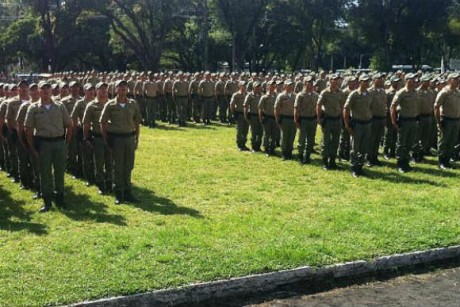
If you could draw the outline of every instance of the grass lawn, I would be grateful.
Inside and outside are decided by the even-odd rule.
[[[135,195],[142,201],[137,204],[115,205],[113,197],[97,195],[95,187],[87,188],[83,182],[66,178],[68,210],[38,214],[41,202],[31,200],[32,193],[21,191],[0,172],[0,305],[53,305],[146,291],[307,265],[318,266],[391,254],[460,244],[460,171],[439,171],[434,158],[423,164],[416,165],[414,173],[397,174],[394,160],[380,168],[365,169],[368,177],[352,179],[348,164],[338,171],[322,171],[318,155],[313,155],[313,165],[301,166],[295,161],[283,162],[278,158],[236,151],[234,128],[220,126],[179,128],[163,125],[158,130],[143,129],[133,177]]]

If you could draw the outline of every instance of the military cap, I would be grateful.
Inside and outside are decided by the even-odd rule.
[[[32,83],[29,85],[29,89],[31,89],[35,87],[39,87],[38,86],[36,83]]]
[[[455,72],[451,73],[450,73],[447,78],[447,80],[454,79],[456,79],[460,77],[460,74]]]
[[[59,88],[60,85],[57,83],[53,83],[52,85],[51,83],[51,88],[54,89]]]
[[[348,82],[355,81],[356,81],[360,78],[356,77],[358,76],[352,75],[348,77]]]
[[[261,86],[261,82],[257,81],[253,83],[253,87],[256,87]]]
[[[362,74],[359,78],[360,83],[362,81],[369,81],[370,79],[369,75],[365,74]]]
[[[91,83],[86,83],[83,88],[84,88],[85,91],[92,89],[90,88],[94,88],[94,87]]]
[[[127,82],[124,80],[118,80],[115,82],[115,86],[116,88],[122,85],[127,85]]]
[[[68,86],[70,85],[66,82],[61,82],[60,84],[60,88],[70,87]]]
[[[284,81],[282,80],[277,80],[276,83],[276,85],[279,85],[284,84]]]
[[[421,83],[422,82],[428,82],[432,79],[430,75],[426,74],[424,75],[420,78]]]
[[[416,76],[414,74],[410,73],[409,73],[405,75],[405,80],[415,79]]]
[[[275,80],[271,80],[266,83],[269,85],[276,85],[276,81]]]
[[[38,84],[39,89],[41,89],[45,87],[51,87],[51,84],[47,81],[40,81]]]
[[[239,86],[245,86],[246,85],[246,81],[240,81],[239,84]]]
[[[18,87],[16,84],[11,84],[10,83],[9,88],[10,91]]]
[[[376,80],[384,76],[381,75],[383,74],[377,73],[372,76],[372,80]]]
[[[72,81],[69,83],[69,87],[72,87],[77,86],[80,84],[76,81]]]
[[[339,74],[332,74],[330,78],[332,80],[340,79],[341,78]]]
[[[28,85],[28,82],[24,79],[20,80],[22,81],[18,81],[20,82],[16,85],[19,87],[23,84]]]
[[[312,76],[309,75],[304,78],[304,82],[312,82],[314,80]]]
[[[284,83],[285,85],[289,85],[293,84],[293,81],[291,79],[287,79]]]
[[[95,87],[96,89],[96,90],[102,87],[108,87],[108,84],[105,82],[100,82],[98,83],[97,83]]]
[[[391,81],[387,80],[384,82],[384,86],[390,86],[391,85]]]
[[[390,80],[392,82],[399,82],[401,80],[397,75],[393,75]]]

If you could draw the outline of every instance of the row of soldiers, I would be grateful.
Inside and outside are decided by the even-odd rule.
[[[409,161],[421,162],[425,156],[432,155],[432,148],[437,148],[440,169],[452,168],[451,161],[457,158],[460,141],[460,93],[458,89],[459,74],[455,73],[448,74],[446,79],[420,73],[414,74],[396,73],[390,77],[380,73],[376,73],[372,75],[362,74],[358,76],[350,75],[345,78],[335,73],[328,77],[326,89],[321,90],[319,83],[324,79],[316,79],[310,75],[300,77],[301,85],[290,79],[268,80],[265,91],[262,82],[256,81],[252,84],[252,91],[247,89],[248,83],[244,80],[239,82],[239,90],[231,97],[230,108],[236,122],[236,142],[240,151],[249,150],[246,146],[248,131],[251,130],[251,141],[252,151],[259,152],[262,146],[267,155],[272,155],[279,143],[283,159],[291,159],[297,130],[299,131],[298,142],[299,159],[301,163],[310,163],[310,157],[314,150],[316,131],[319,124],[322,131],[322,162],[324,170],[337,169],[337,157],[345,161],[351,160],[353,177],[357,177],[363,174],[363,166],[366,161],[368,166],[380,166],[379,149],[382,144],[385,159],[397,158],[398,171],[404,173],[412,170]],[[284,88],[280,92],[280,84]]]
[[[64,207],[64,173],[66,169],[75,177],[86,179],[87,185],[96,184],[101,195],[114,190],[116,203],[137,201],[131,193],[131,172],[134,166],[134,153],[137,148],[141,118],[140,111],[137,103],[127,97],[128,91],[127,82],[123,80],[116,81],[114,98],[109,100],[108,90],[109,84],[100,80],[96,85],[88,82],[82,88],[78,81],[59,82],[59,92],[53,95],[53,85],[47,81],[29,84],[24,79],[17,84],[0,84],[0,124],[2,128],[0,152],[0,167],[7,172],[14,182],[20,182],[22,189],[30,189],[36,192],[34,198],[43,197],[44,204],[40,211],[45,212],[49,210],[53,199],[58,207]],[[83,97],[79,94],[83,91]]]

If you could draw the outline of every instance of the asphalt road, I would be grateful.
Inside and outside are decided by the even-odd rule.
[[[262,307],[325,306],[433,306],[460,306],[460,267],[443,269],[432,272],[419,274],[410,274],[383,281],[377,281],[364,283],[343,288],[339,288],[326,292],[309,295],[296,295],[295,291],[292,292],[293,296],[289,298],[270,300],[263,303],[253,304],[242,304],[246,306]]]

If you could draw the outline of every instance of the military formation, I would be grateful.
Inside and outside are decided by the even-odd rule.
[[[236,146],[241,151],[263,152],[268,156],[276,155],[276,149],[280,148],[283,161],[293,159],[295,148],[300,164],[312,163],[318,126],[322,131],[320,161],[325,170],[339,169],[337,161],[350,162],[352,175],[358,177],[364,174],[363,167],[381,166],[380,156],[387,160],[396,158],[398,171],[404,173],[412,170],[411,163],[423,163],[425,157],[437,154],[440,168],[444,170],[453,168],[452,162],[458,159],[460,148],[460,109],[459,74],[454,72],[442,74],[406,73],[358,73],[332,74],[308,72],[287,75],[274,73],[263,74],[198,72],[193,74],[180,72],[156,73],[151,72],[93,73],[59,73],[39,82],[20,80],[14,83],[0,83],[0,168],[22,188],[36,191],[34,198],[42,198],[44,203],[39,212],[49,211],[53,202],[64,209],[64,175],[66,171],[74,177],[85,180],[88,186],[95,185],[101,194],[114,193],[116,204],[137,201],[132,193],[131,174],[139,141],[140,125],[153,129],[160,122],[183,127],[191,122],[206,125],[216,122],[236,126]],[[247,147],[249,133],[251,148]]]

